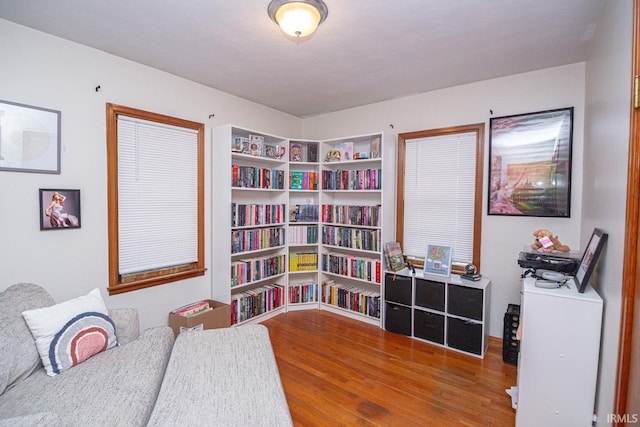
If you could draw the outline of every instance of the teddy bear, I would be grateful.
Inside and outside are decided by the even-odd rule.
[[[554,250],[562,252],[570,252],[570,247],[566,245],[561,244],[557,236],[554,236],[550,230],[544,229],[538,229],[533,232],[533,236],[535,237],[535,241],[530,245],[533,250],[545,252],[550,252]]]

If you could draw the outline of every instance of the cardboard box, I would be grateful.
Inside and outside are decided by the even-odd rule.
[[[208,311],[190,316],[184,316],[170,312],[169,315],[169,325],[172,329],[176,338],[182,332],[195,330],[212,329],[230,327],[231,318],[230,311],[230,305],[220,302],[212,300],[204,300],[208,302],[213,309]]]

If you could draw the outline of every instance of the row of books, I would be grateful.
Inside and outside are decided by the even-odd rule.
[[[235,287],[285,273],[286,269],[286,259],[284,254],[280,255],[239,260],[231,263],[231,287]]]
[[[205,300],[201,301],[198,301],[178,308],[172,311],[173,314],[175,314],[186,317],[189,317],[201,314],[205,312],[213,310],[213,307],[211,307],[209,302]]]
[[[244,204],[232,203],[231,210],[231,226],[235,227],[261,225],[280,224],[284,223],[286,217],[285,214],[285,204]]]
[[[297,226],[290,226],[288,232],[288,244],[316,244],[318,241],[318,226],[314,225],[299,225]]]
[[[285,245],[285,227],[272,227],[270,228],[252,229],[236,230],[232,231],[232,245],[231,250],[232,254],[243,252],[276,247]]]
[[[264,168],[251,166],[244,166],[233,164],[232,167],[232,187],[241,188],[274,189],[285,189],[285,172],[277,169]]]
[[[337,205],[323,204],[321,210],[321,219],[323,223],[331,223],[347,225],[368,226],[381,227],[381,216],[382,210],[381,205],[370,206],[356,205]]]
[[[317,222],[319,217],[319,206],[311,204],[296,204],[290,206],[290,222]]]
[[[317,270],[318,260],[318,254],[315,252],[300,252],[296,253],[294,252],[289,255],[289,272],[306,271],[312,271]]]
[[[231,324],[234,325],[271,311],[280,307],[284,304],[284,287],[280,285],[266,285],[260,287],[232,294],[230,307],[231,311]]]
[[[362,170],[322,170],[322,189],[327,190],[380,190],[382,187],[382,169],[364,169]]]
[[[299,282],[289,283],[288,291],[289,299],[289,303],[293,304],[300,303],[318,302],[318,284],[308,281],[305,282]]]
[[[376,251],[380,251],[381,241],[381,230],[375,230],[355,228],[350,228],[331,226],[322,226],[322,243],[324,244],[354,249]]]
[[[289,189],[296,190],[318,190],[317,177],[317,173],[314,171],[306,172],[308,171],[289,171]]]
[[[379,293],[366,290],[353,286],[335,283],[332,279],[322,284],[322,302],[328,304],[352,311],[375,318],[380,318],[380,302],[381,298]]]
[[[338,253],[323,253],[321,259],[321,267],[322,271],[377,283],[381,283],[381,264],[379,259],[360,257]]]

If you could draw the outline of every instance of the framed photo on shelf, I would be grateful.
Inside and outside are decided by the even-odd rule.
[[[75,228],[81,228],[80,190],[60,189],[39,189],[40,223],[40,230],[55,230]]]
[[[265,144],[265,151],[264,153],[265,157],[274,159],[277,158],[278,152],[278,147],[272,144]]]
[[[250,154],[254,156],[262,156],[263,152],[264,137],[263,136],[255,135],[250,135],[249,137],[250,141],[249,144]]]
[[[61,146],[61,111],[0,100],[0,170],[39,173],[60,174]]]
[[[583,254],[581,261],[574,277],[574,280],[578,289],[579,293],[584,293],[587,285],[591,277],[608,236],[609,235],[605,233],[600,229],[596,228],[593,232],[588,244]]]
[[[451,253],[452,249],[451,246],[435,245],[428,244],[424,264],[424,273],[442,276],[449,277],[451,272]]]
[[[531,113],[492,118],[490,122],[488,215],[549,217],[570,217],[572,147],[573,107],[565,108]]]
[[[243,150],[243,138],[241,137],[233,137],[233,140],[231,150],[233,152],[242,152]]]

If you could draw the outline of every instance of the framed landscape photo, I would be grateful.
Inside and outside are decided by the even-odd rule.
[[[424,273],[442,276],[449,277],[451,273],[451,260],[452,262],[451,253],[452,250],[451,246],[435,245],[427,245],[427,249],[424,264]]]
[[[573,107],[510,116],[491,118],[490,122],[488,215],[552,217],[570,218],[573,112]]]
[[[39,189],[40,223],[40,230],[55,230],[75,228],[81,228],[80,190],[60,189]]]
[[[60,149],[61,111],[0,100],[0,170],[24,172],[60,174]]]

